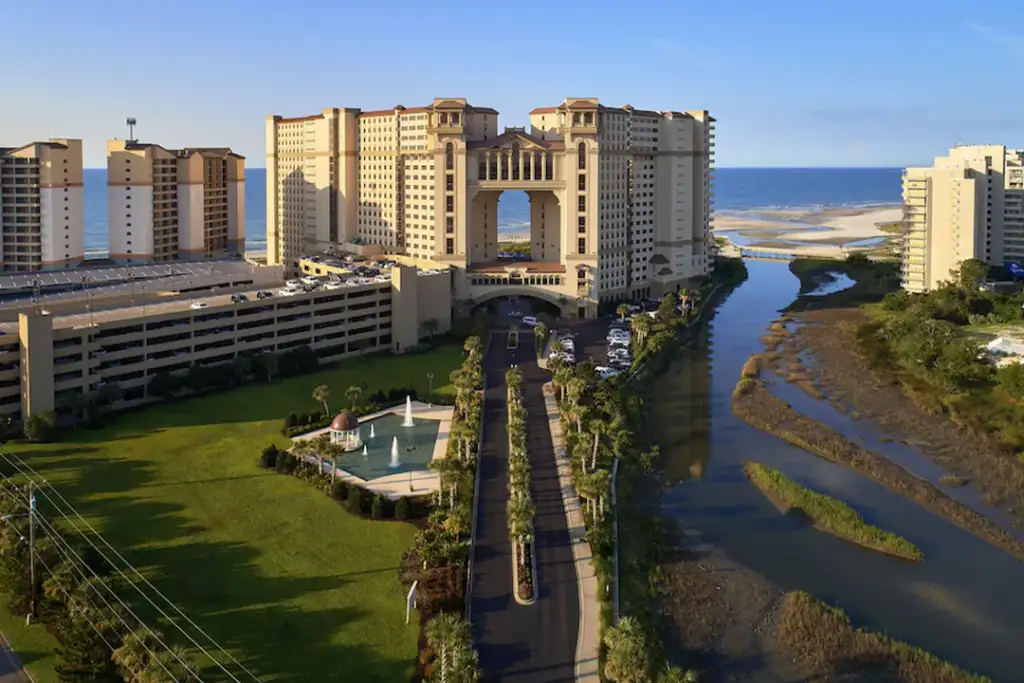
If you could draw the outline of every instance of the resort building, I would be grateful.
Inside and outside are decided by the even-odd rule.
[[[0,148],[0,230],[2,237],[0,264],[5,271],[27,272],[75,267],[84,260],[84,225],[82,141],[75,139],[53,139],[43,142],[34,142],[15,148]]]
[[[1024,151],[1008,149],[1001,145],[955,146],[946,157],[937,157],[932,167],[905,169],[903,179],[904,228],[903,270],[903,287],[912,292],[927,291],[950,279],[950,273],[967,259],[978,259],[992,265],[1024,262]]]
[[[707,274],[711,266],[711,175],[713,166],[714,120],[706,111],[655,111],[603,106],[594,98],[568,98],[559,106],[536,109],[530,114],[530,128],[499,128],[498,111],[448,97],[426,106],[373,111],[345,108],[299,118],[268,117],[266,127],[267,157],[267,262],[297,273],[306,255],[371,246],[452,268],[455,305],[461,313],[493,298],[523,296],[544,300],[567,316],[594,317],[600,304],[679,290],[693,278]],[[505,191],[525,191],[530,201],[530,254],[527,260],[502,258],[498,251],[498,203]]]
[[[177,150],[131,140],[109,140],[107,144],[108,219],[110,259],[126,264],[219,257],[244,253],[245,227],[244,190],[244,158],[226,148],[188,148]]]
[[[233,261],[207,275],[206,282],[183,272],[149,274],[148,290],[142,293],[138,282],[117,281],[107,287],[55,291],[52,295],[0,301],[0,415],[17,419],[70,404],[107,385],[116,384],[119,390],[118,410],[149,402],[149,384],[156,373],[186,374],[194,364],[211,365],[230,363],[240,355],[278,354],[307,346],[323,364],[381,351],[405,352],[427,335],[447,332],[451,322],[450,274],[443,271],[423,271],[409,265],[396,265],[373,278],[336,279],[314,288],[287,287],[278,291],[283,270]],[[132,267],[134,275],[141,270],[166,266]],[[274,289],[266,278],[274,276]]]

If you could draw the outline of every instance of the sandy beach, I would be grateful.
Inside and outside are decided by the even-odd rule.
[[[890,236],[879,229],[877,225],[898,222],[903,214],[899,206],[872,207],[817,210],[755,210],[738,214],[715,214],[714,225],[716,232],[732,231],[744,233],[748,238],[772,240],[811,242],[838,245],[866,239]]]

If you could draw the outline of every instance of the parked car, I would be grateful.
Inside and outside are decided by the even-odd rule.
[[[231,298],[232,303],[239,303],[248,302],[248,297],[244,294],[234,294]]]
[[[259,300],[263,300],[268,299],[273,297],[272,293],[268,291],[261,291],[256,294],[256,298]]]
[[[286,287],[278,290],[278,294],[282,296],[294,296],[304,291],[301,289],[297,289],[289,287]]]
[[[536,317],[532,316],[525,316],[521,319],[523,323],[529,326],[534,327],[540,324]]]
[[[192,302],[190,308],[194,310],[204,309],[208,307],[208,304],[204,302]]]

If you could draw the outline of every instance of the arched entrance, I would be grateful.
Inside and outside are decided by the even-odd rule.
[[[509,294],[496,295],[481,301],[474,301],[472,313],[478,315],[484,312],[499,319],[520,319],[527,315],[543,320],[554,321],[562,316],[562,309],[559,304],[536,295],[515,293]]]

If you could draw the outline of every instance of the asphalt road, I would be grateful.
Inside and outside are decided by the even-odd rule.
[[[0,634],[0,683],[31,683],[32,679],[28,676],[16,654],[12,650],[10,644],[2,634]]]
[[[541,387],[549,376],[537,366],[532,335],[523,334],[521,346],[515,351],[507,350],[501,336],[495,336],[484,362],[487,372],[486,400],[483,416],[485,427],[480,459],[480,484],[472,595],[472,616],[475,642],[486,681],[528,681],[532,683],[573,682],[579,617],[579,601],[576,574]],[[512,596],[512,554],[506,520],[508,437],[504,371],[512,362],[519,365],[523,374],[524,403],[527,410],[527,443],[532,469],[532,496],[536,508],[535,531],[538,597],[534,605],[520,606]]]

